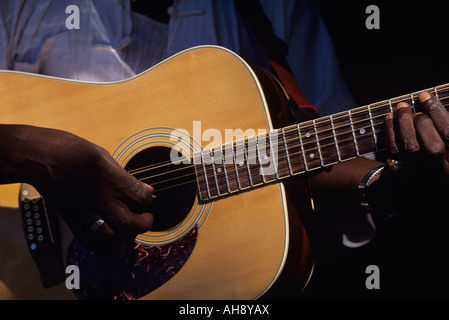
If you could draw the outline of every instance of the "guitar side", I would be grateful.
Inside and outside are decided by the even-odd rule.
[[[128,80],[109,84],[86,83],[11,72],[0,73],[0,85],[2,122],[33,125],[59,129],[71,132],[106,148],[111,154],[115,154],[124,141],[155,128],[181,128],[193,133],[193,121],[201,121],[202,131],[213,128],[221,132],[224,139],[226,130],[269,129],[273,126],[265,97],[258,79],[251,69],[239,58],[225,49],[213,47],[201,47],[188,50],[167,60],[146,72]],[[280,279],[285,279],[285,270],[297,276],[296,283],[304,285],[311,272],[311,252],[308,238],[296,212],[292,212],[292,202],[286,199],[295,197],[295,193],[286,192],[283,184],[275,184],[222,199],[209,204],[207,215],[201,217],[198,232],[198,237],[193,253],[178,273],[164,284],[144,297],[148,299],[249,299],[259,297],[269,290]],[[17,201],[17,194],[13,186],[3,186],[0,190],[0,205],[11,206]],[[170,143],[170,137],[161,135],[151,146],[166,145]],[[202,148],[210,145],[210,141],[198,141]],[[218,146],[231,140],[215,141]],[[242,135],[230,139],[242,139]]]

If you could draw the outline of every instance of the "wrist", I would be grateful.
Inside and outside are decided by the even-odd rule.
[[[358,185],[357,189],[357,193],[359,198],[360,204],[363,208],[369,212],[374,211],[373,204],[372,206],[368,198],[368,194],[369,188],[379,180],[382,172],[386,167],[385,165],[381,165],[371,169],[362,179]]]
[[[0,169],[1,167],[0,183],[32,182],[30,180],[29,174],[34,166],[34,152],[31,148],[32,146],[29,140],[29,135],[30,127],[21,125],[0,125],[0,137],[2,137],[0,144]]]
[[[405,181],[402,173],[392,170],[388,165],[384,165],[382,170],[378,173],[377,177],[373,179],[365,191],[365,199],[368,204],[372,212],[383,214],[391,217],[395,216],[401,211],[405,210],[406,201],[404,201],[408,193],[407,189],[410,182]]]

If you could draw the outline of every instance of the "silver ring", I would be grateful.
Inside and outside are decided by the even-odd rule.
[[[91,232],[94,233],[96,232],[101,225],[105,222],[104,220],[100,218],[100,219],[97,220],[90,228]]]

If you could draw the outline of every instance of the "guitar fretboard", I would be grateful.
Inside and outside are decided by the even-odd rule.
[[[419,104],[418,97],[419,93],[425,91],[433,93],[444,105],[449,104],[449,84],[440,86],[401,96],[365,106],[278,129],[195,153],[193,158],[200,199],[206,201],[281,180],[293,176],[345,161],[384,149],[384,123],[386,115],[394,110],[395,105],[403,101],[410,105],[414,113],[419,112]]]

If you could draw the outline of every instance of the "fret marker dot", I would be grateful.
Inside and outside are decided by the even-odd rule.
[[[240,161],[239,166],[243,166],[243,164],[245,163],[241,162]]]
[[[268,155],[264,155],[264,160],[267,160],[269,158]]]
[[[308,132],[306,134],[307,139],[308,138],[312,135]]]
[[[313,159],[315,156],[315,154],[314,153],[310,153],[309,157]]]
[[[362,135],[366,133],[366,132],[365,128],[361,128],[359,131],[361,135],[362,133]]]
[[[220,172],[222,171],[221,168],[217,168],[217,172],[221,173]]]

